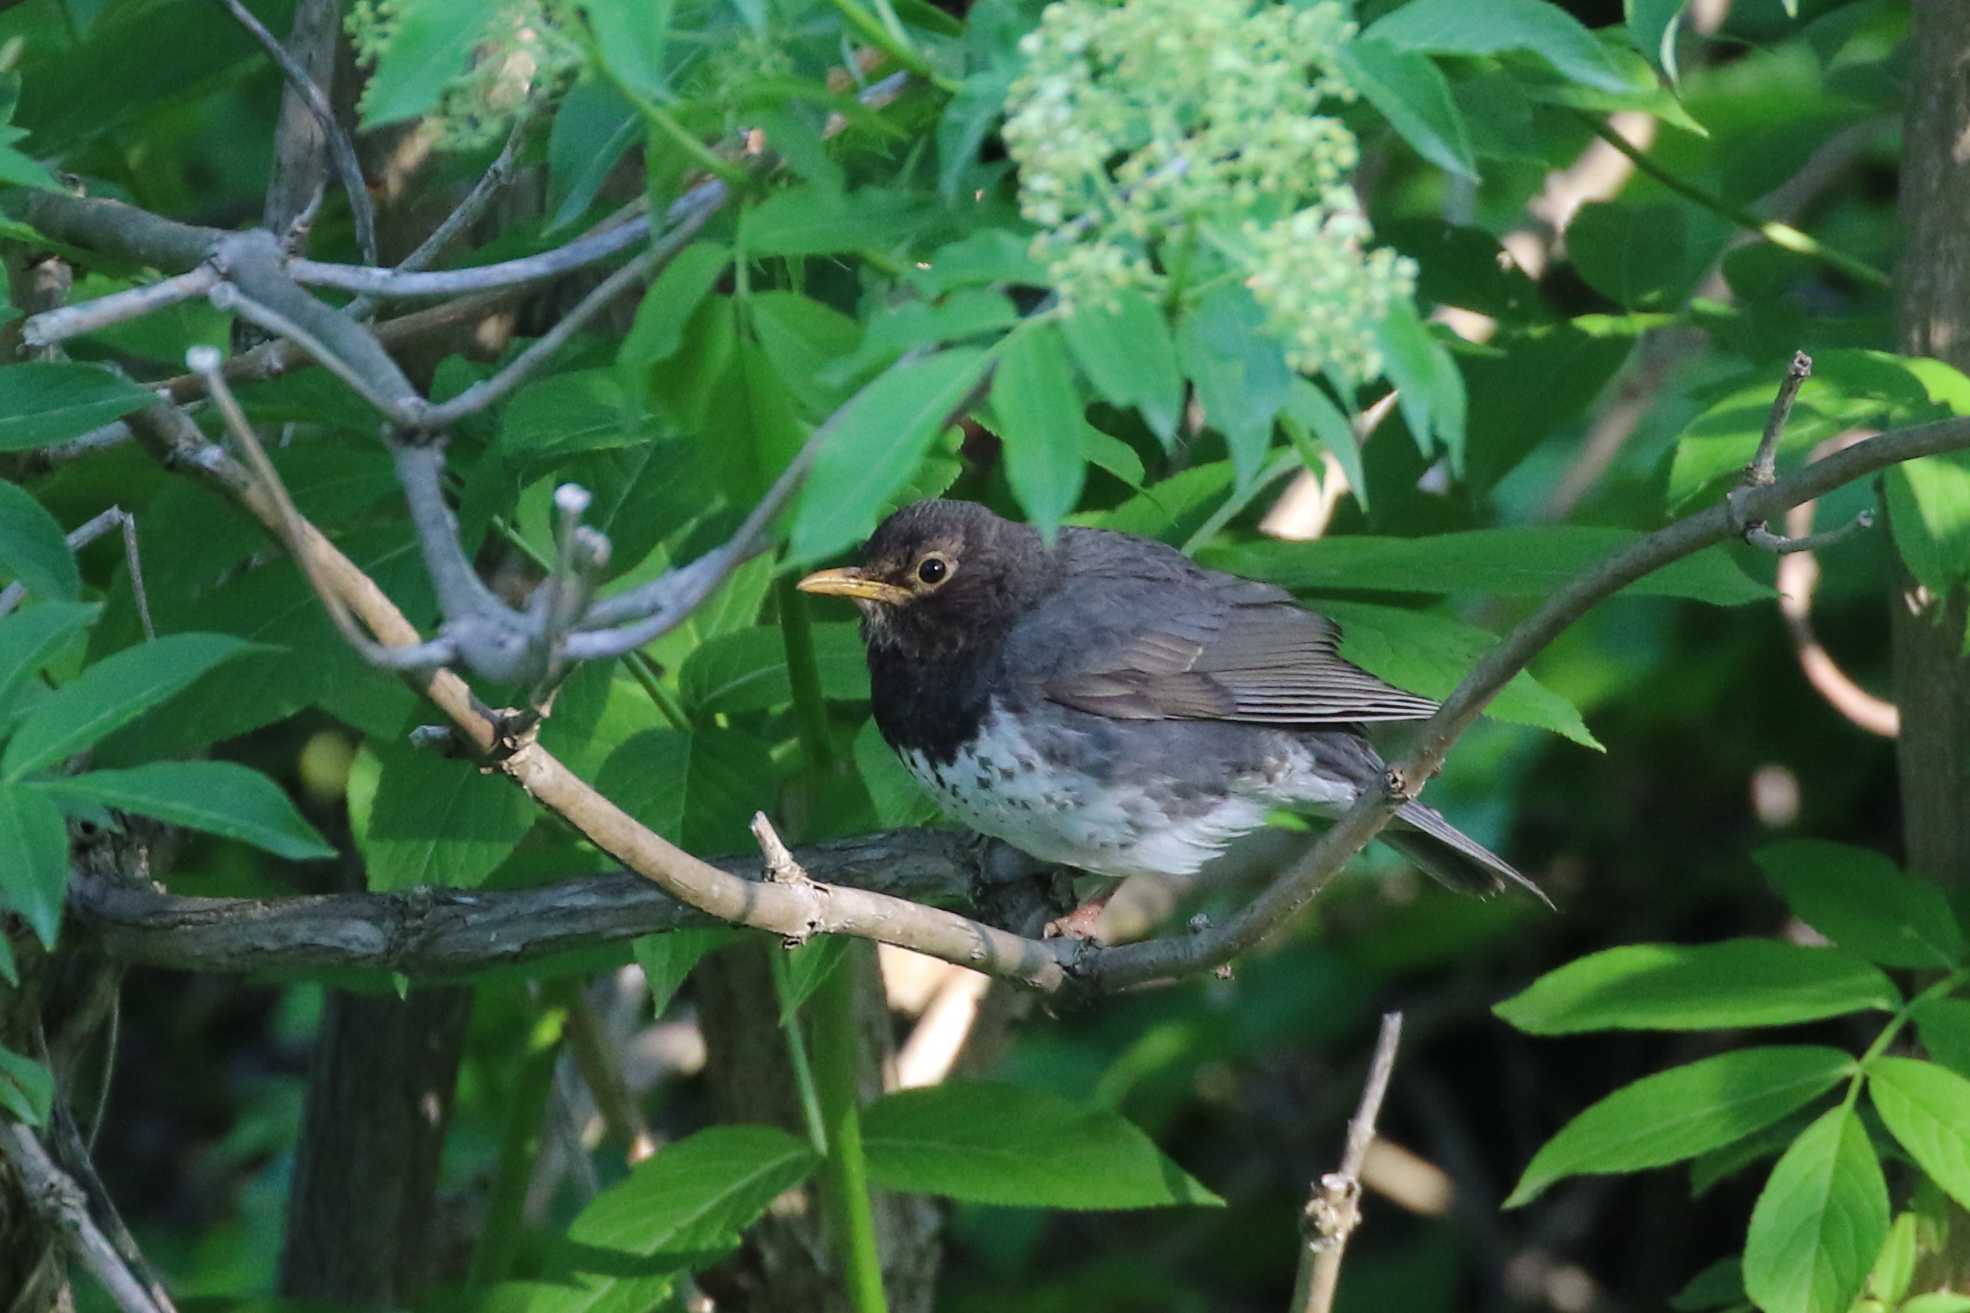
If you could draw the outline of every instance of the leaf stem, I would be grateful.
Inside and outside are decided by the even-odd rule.
[[[563,1039],[565,1013],[558,1007],[543,1012],[525,1042],[523,1059],[509,1099],[485,1222],[471,1261],[467,1284],[474,1289],[493,1285],[504,1277],[518,1248],[527,1189],[540,1148],[545,1112]]]
[[[796,589],[790,576],[776,582],[780,614],[780,624],[790,677],[798,738],[809,776],[816,783],[832,767],[834,758],[826,709],[804,597]]]
[[[847,959],[826,977],[813,996],[812,1020],[821,1106],[829,1138],[829,1149],[823,1167],[823,1192],[843,1280],[855,1313],[886,1313],[887,1308],[867,1178],[867,1165],[862,1142],[857,1064],[861,1038],[857,1022],[856,990],[863,973],[859,968],[873,948],[866,942],[855,942],[848,950]]]
[[[1771,244],[1811,257],[1864,283],[1884,289],[1893,287],[1889,275],[1785,223],[1761,219],[1750,211],[1681,178],[1642,153],[1603,120],[1583,110],[1575,114],[1594,133],[1629,160],[1642,172],[1672,191],[1734,223]]]
[[[1970,967],[1961,967],[1936,981],[1913,996],[1899,1008],[1858,1060],[1843,1103],[1844,1107],[1852,1107],[1858,1099],[1862,1082],[1871,1063],[1887,1049],[1912,1017],[1914,1010],[1923,1003],[1934,998],[1948,995],[1970,979]]]
[[[829,1145],[827,1127],[805,1037],[799,1026],[798,1008],[788,1007],[791,992],[787,951],[769,948],[771,971],[797,1092],[810,1141],[816,1153],[826,1157]]]

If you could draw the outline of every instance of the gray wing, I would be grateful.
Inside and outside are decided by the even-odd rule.
[[[1393,687],[1340,656],[1340,627],[1326,617],[1299,607],[1284,590],[1201,568],[1179,557],[1147,578],[1107,578],[1101,592],[1125,615],[1082,618],[1077,631],[1065,615],[1063,629],[1089,657],[1044,679],[1041,689],[1048,700],[1119,719],[1209,719],[1305,726],[1428,718],[1436,703]],[[1061,603],[1073,606],[1072,589]]]

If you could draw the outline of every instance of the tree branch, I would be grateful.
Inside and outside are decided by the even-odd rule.
[[[1303,1241],[1290,1313],[1328,1313],[1332,1309],[1345,1248],[1359,1221],[1360,1177],[1394,1067],[1402,1025],[1401,1012],[1384,1014],[1359,1107],[1348,1125],[1344,1153],[1338,1170],[1320,1177],[1302,1214]]]
[[[123,1313],[162,1313],[159,1304],[132,1273],[89,1213],[84,1192],[56,1164],[34,1134],[24,1125],[0,1119],[0,1156],[9,1160],[21,1177],[29,1205],[58,1237],[74,1258],[91,1272]]]

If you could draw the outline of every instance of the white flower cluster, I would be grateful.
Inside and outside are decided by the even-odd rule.
[[[1027,67],[1009,90],[1004,140],[1019,169],[1021,211],[1042,228],[1034,255],[1049,267],[1062,301],[1103,301],[1128,286],[1160,295],[1200,288],[1222,277],[1238,277],[1251,289],[1297,370],[1334,368],[1362,378],[1380,371],[1373,332],[1391,304],[1414,290],[1414,264],[1386,250],[1367,251],[1371,230],[1345,180],[1359,160],[1355,138],[1322,104],[1353,99],[1334,57],[1355,29],[1336,0],[1305,5],[1245,0],[1056,0],[1021,44]]]
[[[489,0],[468,67],[445,84],[438,114],[433,116],[440,149],[478,149],[500,140],[529,96],[542,88],[553,89],[572,79],[582,67],[586,56],[567,31],[572,15],[568,0]],[[388,48],[402,24],[400,0],[353,0],[346,23],[359,62],[372,65]]]

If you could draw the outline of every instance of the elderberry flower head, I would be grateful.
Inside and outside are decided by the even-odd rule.
[[[1251,0],[1056,0],[1020,44],[1027,66],[1009,90],[1004,140],[1019,169],[1021,212],[1041,228],[1033,254],[1048,266],[1063,303],[1107,301],[1124,288],[1178,295],[1226,275],[1249,287],[1294,367],[1308,373],[1331,367],[1356,378],[1380,372],[1373,333],[1390,306],[1413,291],[1414,264],[1388,250],[1368,250],[1371,229],[1346,181],[1360,159],[1356,139],[1328,109],[1354,98],[1336,59],[1355,27],[1337,0],[1295,5]]]

